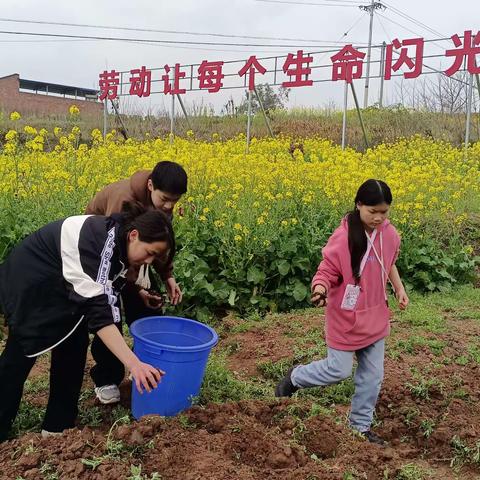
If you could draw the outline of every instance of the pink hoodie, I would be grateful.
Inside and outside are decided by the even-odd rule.
[[[312,281],[312,289],[317,285],[322,284],[328,291],[328,304],[326,308],[326,342],[329,347],[339,350],[352,351],[363,348],[387,336],[390,330],[390,314],[385,298],[386,279],[382,282],[381,267],[373,251],[370,251],[360,282],[361,291],[354,311],[345,310],[340,308],[347,284],[355,284],[353,274],[350,263],[351,259],[348,244],[348,224],[345,217],[329,239],[327,245],[322,249],[323,258]],[[378,228],[378,233],[382,232],[383,242],[383,259],[386,272],[390,272],[391,267],[395,264],[398,255],[400,244],[400,236],[387,219]],[[375,249],[380,256],[380,235],[378,234],[374,242]]]

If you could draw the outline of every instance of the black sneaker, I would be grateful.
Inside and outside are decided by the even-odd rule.
[[[384,446],[388,443],[387,442],[373,432],[369,430],[370,431],[362,432],[363,437],[364,436],[370,443],[372,443]]]
[[[291,373],[295,367],[291,367],[287,372],[285,376],[277,385],[275,389],[275,397],[290,397],[300,388],[295,386],[294,386],[291,380]]]

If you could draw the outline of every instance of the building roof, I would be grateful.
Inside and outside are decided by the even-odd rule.
[[[73,96],[77,97],[96,98],[98,94],[97,90],[51,83],[41,82],[40,81],[28,80],[20,78],[19,81],[19,87],[20,89],[50,93]]]

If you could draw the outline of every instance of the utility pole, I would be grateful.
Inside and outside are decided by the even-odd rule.
[[[372,39],[373,29],[373,19],[375,10],[382,10],[386,8],[380,1],[371,0],[371,5],[362,5],[358,7],[364,11],[369,12],[370,16],[369,33],[367,56],[366,78],[365,83],[364,104],[364,108],[368,108],[368,100],[370,72],[371,54]]]

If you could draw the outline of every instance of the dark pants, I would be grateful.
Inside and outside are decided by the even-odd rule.
[[[91,377],[96,387],[114,384],[119,385],[123,380],[125,373],[124,365],[117,358],[105,345],[99,337],[95,334],[91,347],[92,356],[96,363],[90,370]],[[144,317],[158,315],[160,311],[146,307],[138,292],[138,287],[131,283],[127,283],[122,290],[121,294],[126,324],[129,326],[136,320]],[[122,334],[122,322],[115,324]]]
[[[82,321],[75,331],[65,340],[51,351],[50,388],[48,403],[42,426],[42,429],[52,432],[60,432],[68,428],[74,427],[78,412],[78,402],[82,385],[88,345],[89,341],[86,321]],[[19,408],[25,382],[36,360],[25,355],[19,343],[13,335],[9,335],[5,348],[0,357],[0,383],[2,390],[0,397],[0,442],[6,439],[17,414]]]

